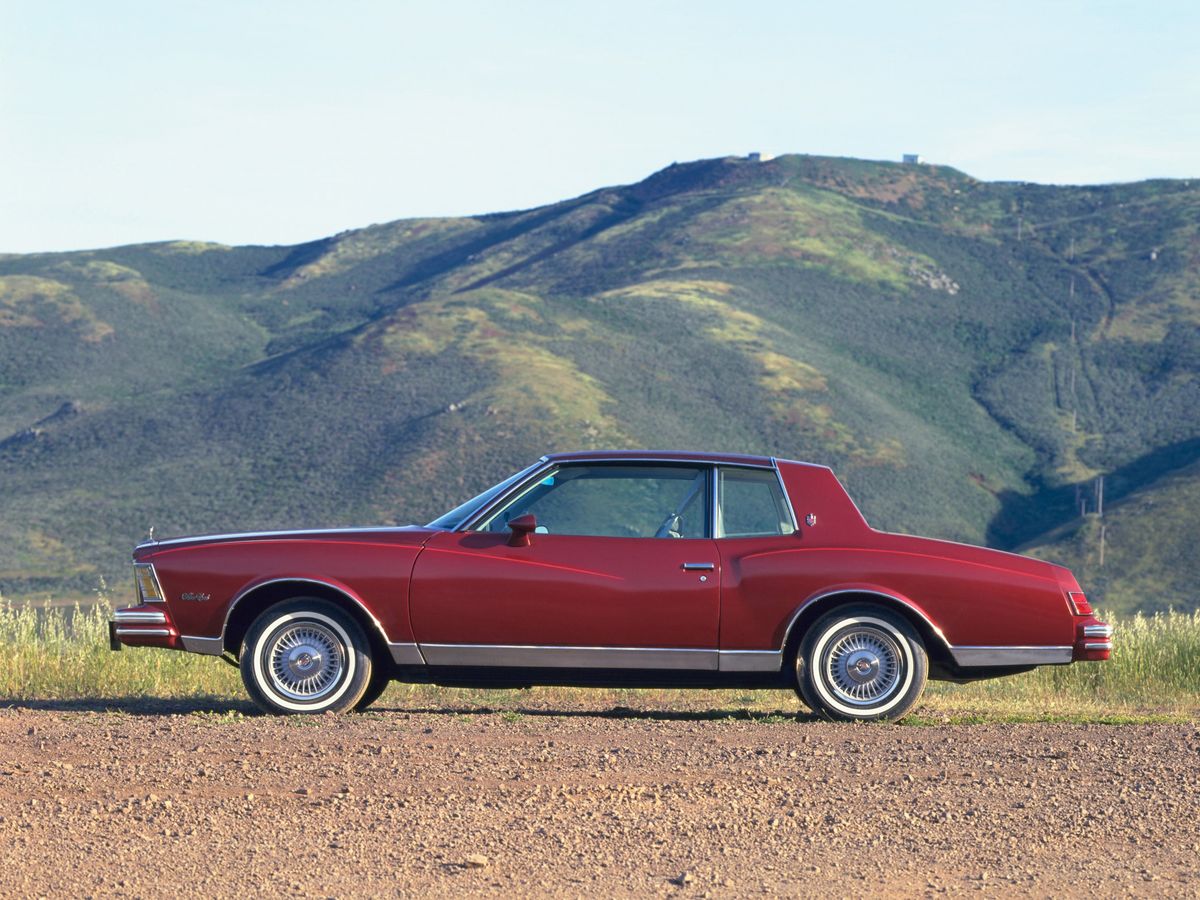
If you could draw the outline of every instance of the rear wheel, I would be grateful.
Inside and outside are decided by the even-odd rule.
[[[340,712],[353,708],[363,697],[371,681],[373,668],[368,641],[358,623],[337,605],[318,598],[297,598],[268,608],[252,624],[242,644],[240,662],[243,681],[251,698],[266,712],[277,714]]]
[[[803,700],[816,712],[834,721],[895,721],[911,710],[923,692],[928,673],[928,660],[922,640],[907,620],[889,610],[874,606],[856,606],[837,609],[820,619],[808,632],[797,653],[795,661],[797,689]]]

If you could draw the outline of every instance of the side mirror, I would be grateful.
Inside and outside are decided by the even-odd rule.
[[[536,516],[530,512],[510,520],[507,525],[512,532],[507,542],[509,546],[517,547],[530,546],[530,536],[537,528]]]

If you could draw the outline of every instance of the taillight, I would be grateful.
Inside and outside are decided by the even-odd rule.
[[[137,591],[139,604],[166,602],[152,564],[139,563],[134,565],[135,584]]]
[[[1080,616],[1092,615],[1092,609],[1088,600],[1083,592],[1068,592],[1067,596],[1068,602],[1072,609],[1075,615]]]

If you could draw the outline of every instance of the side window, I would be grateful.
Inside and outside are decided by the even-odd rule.
[[[511,519],[529,513],[536,516],[539,532],[564,535],[583,535],[617,537],[700,538],[705,537],[708,488],[708,470],[700,467],[608,465],[594,464],[561,467],[531,487],[481,525],[479,531],[503,532]]]
[[[722,468],[719,472],[720,513],[716,537],[740,537],[791,534],[795,529],[778,477],[774,471],[748,469]]]

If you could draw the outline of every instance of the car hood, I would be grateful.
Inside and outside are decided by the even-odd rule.
[[[369,527],[209,534],[174,538],[159,541],[151,540],[139,544],[133,552],[135,561],[162,550],[170,550],[217,544],[274,541],[300,542],[325,541],[387,543],[402,545],[423,544],[436,530],[423,526],[410,525],[404,526]]]

